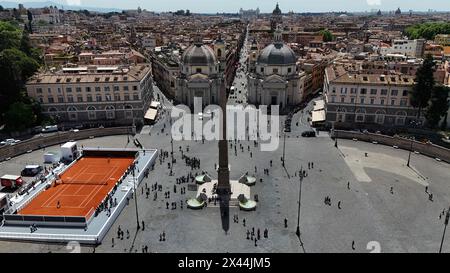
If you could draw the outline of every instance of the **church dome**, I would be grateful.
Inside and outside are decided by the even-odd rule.
[[[259,56],[257,61],[259,64],[276,65],[291,65],[296,64],[297,59],[292,49],[286,45],[282,43],[274,43],[264,48]]]
[[[182,58],[182,62],[186,65],[192,65],[205,66],[214,65],[217,61],[213,50],[208,46],[198,43],[195,44],[190,46],[183,54]]]

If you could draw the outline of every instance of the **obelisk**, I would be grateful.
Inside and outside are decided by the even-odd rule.
[[[221,86],[219,92],[219,103],[222,113],[222,123],[220,127],[221,137],[218,144],[219,146],[219,158],[218,177],[217,194],[230,194],[231,190],[230,181],[229,169],[228,156],[228,147],[226,129],[227,128],[226,113],[227,97],[225,85],[225,79],[226,78],[222,77],[221,82]]]

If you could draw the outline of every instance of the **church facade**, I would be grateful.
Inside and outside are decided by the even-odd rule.
[[[218,104],[219,96],[219,92],[223,76],[223,72],[225,63],[225,42],[220,38],[215,41],[213,47],[203,44],[201,39],[197,38],[193,45],[186,49],[182,56],[180,67],[181,71],[179,76],[176,80],[175,97],[178,102],[184,104],[193,109],[194,105],[194,97],[202,98],[202,107],[212,104]]]
[[[280,105],[280,111],[286,110],[291,106],[299,104],[303,98],[303,93],[304,81],[306,76],[304,72],[300,71],[295,54],[291,48],[282,42],[282,32],[279,26],[275,32],[273,43],[269,45],[260,51],[256,61],[249,63],[248,86],[248,102],[257,106],[262,105]]]

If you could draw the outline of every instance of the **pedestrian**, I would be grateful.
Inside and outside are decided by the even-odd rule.
[[[339,201],[338,204],[338,208],[341,209],[341,201]]]
[[[355,250],[355,242],[353,239],[352,244],[352,250]]]
[[[286,217],[284,220],[284,225],[286,229],[288,226],[288,220]]]
[[[114,243],[114,238],[112,238],[112,246],[113,248],[115,244]]]

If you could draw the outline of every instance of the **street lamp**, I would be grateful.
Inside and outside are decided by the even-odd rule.
[[[447,211],[445,220],[444,224],[444,228],[443,235],[441,241],[439,252],[440,254],[442,251],[442,249],[445,236],[446,228],[448,224],[450,216],[450,207]]]
[[[303,177],[303,171],[301,166],[300,172],[300,176],[299,174],[300,179],[299,190],[299,195],[298,208],[298,212],[297,227],[296,234],[300,241],[301,243],[300,236],[300,220],[301,202],[301,192]]]
[[[413,145],[413,141],[411,138],[410,142],[410,146],[409,153],[408,157],[407,166],[410,167],[410,161]]]
[[[285,147],[286,141],[285,143],[286,139],[286,133],[283,129],[283,151],[282,162],[282,166],[285,167]]]
[[[335,131],[335,143],[334,145],[337,149],[338,147],[338,141],[337,143],[338,135],[338,131],[335,130],[334,133]]]
[[[137,199],[137,191],[136,187],[135,170],[136,166],[134,162],[132,171],[133,177],[133,181],[135,197],[135,203],[136,213],[137,229],[139,230],[140,228],[138,212]]]

